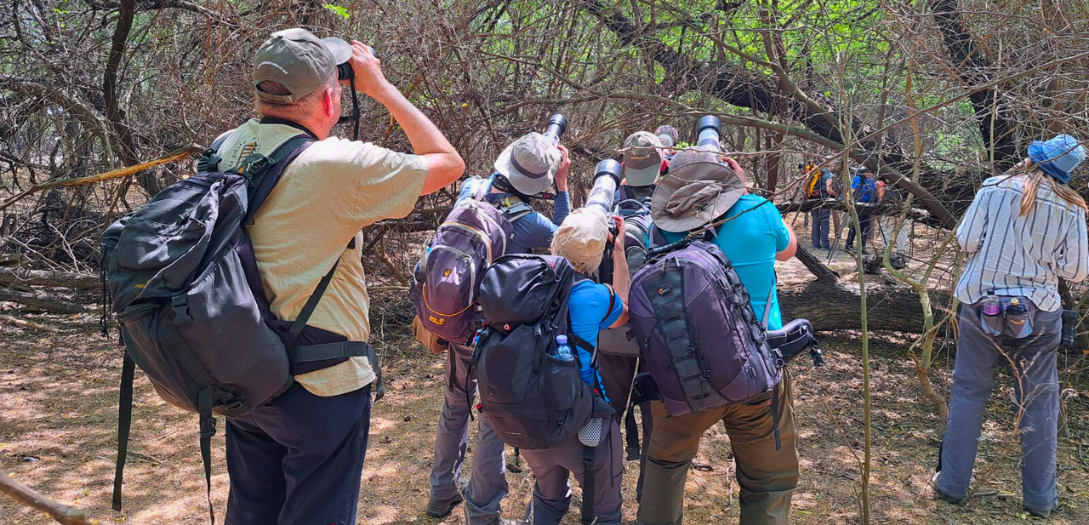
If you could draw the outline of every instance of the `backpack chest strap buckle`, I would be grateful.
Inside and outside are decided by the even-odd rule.
[[[189,306],[187,296],[184,294],[180,294],[171,296],[171,305],[174,315],[175,323],[188,323],[192,321],[192,319],[188,311]]]

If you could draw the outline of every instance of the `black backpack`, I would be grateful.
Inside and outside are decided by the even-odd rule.
[[[210,503],[210,441],[216,430],[213,413],[233,417],[244,415],[286,391],[294,382],[289,365],[366,355],[378,376],[376,391],[381,396],[381,373],[373,349],[365,342],[345,342],[303,346],[294,344],[333,276],[337,263],[324,275],[297,318],[286,331],[272,326],[289,324],[271,315],[246,227],[253,224],[255,214],[279,180],[285,167],[312,142],[303,134],[287,141],[270,156],[252,155],[237,172],[218,172],[220,139],[204,154],[196,175],[173,184],[131,214],[109,225],[102,238],[103,270],[125,348],[120,394],[117,459],[112,508],[121,511],[121,490],[132,412],[133,379],[136,365],[145,372],[158,394],[168,403],[199,415],[200,445]]]
[[[481,285],[479,300],[487,325],[482,332],[473,355],[473,360],[484,416],[506,444],[528,450],[546,450],[554,448],[576,434],[589,421],[594,410],[594,392],[580,377],[577,351],[573,361],[556,359],[556,336],[567,334],[572,347],[578,346],[592,352],[593,348],[569,332],[568,301],[577,274],[566,259],[557,256],[507,255],[496,260],[488,270]]]

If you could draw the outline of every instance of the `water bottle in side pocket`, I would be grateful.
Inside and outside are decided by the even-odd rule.
[[[987,334],[993,336],[999,336],[1003,334],[1004,326],[1004,322],[1001,314],[1003,310],[1001,300],[995,295],[993,290],[990,290],[985,297],[980,300],[980,304],[982,327]]]
[[[1029,336],[1032,332],[1032,326],[1029,309],[1023,302],[1021,298],[1012,298],[1005,309],[1006,335],[1016,339],[1021,339]]]

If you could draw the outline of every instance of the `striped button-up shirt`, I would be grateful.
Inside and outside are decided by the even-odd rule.
[[[985,180],[956,231],[957,241],[970,257],[955,290],[956,299],[973,305],[991,290],[997,295],[1028,297],[1041,310],[1054,311],[1062,307],[1057,285],[1060,277],[1075,282],[1085,279],[1089,273],[1089,250],[1085,211],[1058,196],[1046,182],[1039,185],[1035,207],[1026,216],[1020,216],[1020,208],[1025,182],[1025,177],[998,176]]]

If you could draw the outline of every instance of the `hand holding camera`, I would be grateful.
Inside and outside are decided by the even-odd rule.
[[[556,190],[560,192],[568,191],[567,181],[571,162],[568,149],[562,145],[557,145],[562,155],[561,161],[557,170],[555,177]]]
[[[613,224],[610,228],[610,236],[609,241],[613,246],[613,253],[616,258],[626,260],[626,256],[624,255],[625,223],[623,217],[614,215],[609,218],[612,220]]]

